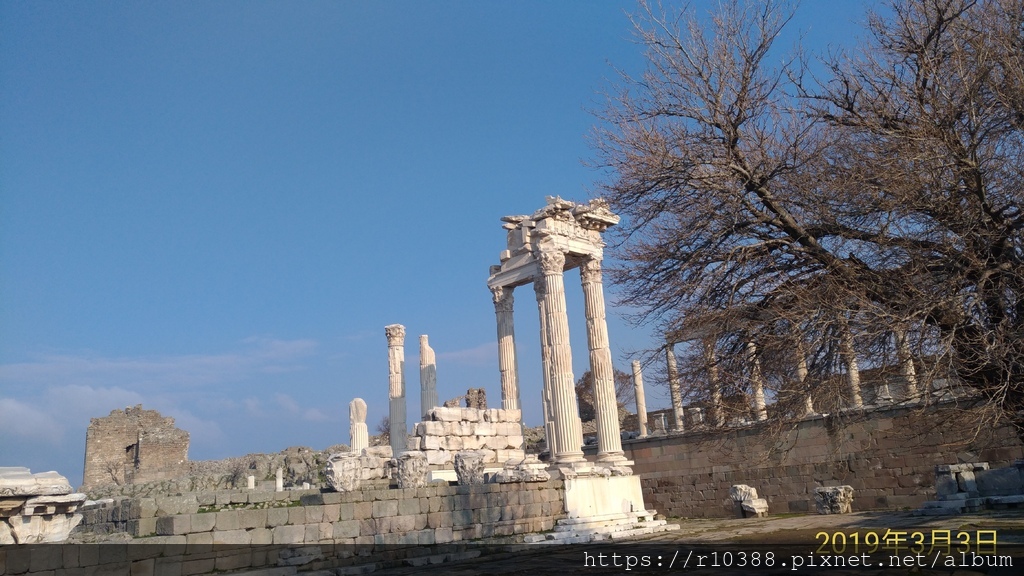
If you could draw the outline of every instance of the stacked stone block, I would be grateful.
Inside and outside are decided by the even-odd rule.
[[[486,409],[437,407],[428,412],[426,421],[415,424],[413,437],[410,441],[410,450],[418,450],[426,453],[428,464],[434,468],[454,469],[455,454],[461,451],[478,451],[482,453],[484,463],[503,465],[510,460],[523,460],[525,456],[520,410]]]
[[[623,441],[627,457],[634,461],[633,472],[640,476],[646,505],[670,517],[730,517],[735,513],[728,489],[739,483],[757,486],[760,496],[766,499],[773,513],[814,513],[814,489],[824,484],[849,485],[857,492],[852,510],[917,508],[934,496],[935,464],[957,460],[965,452],[998,467],[1014,464],[1015,459],[1024,458],[1024,447],[1010,426],[992,427],[977,432],[970,425],[952,427],[948,422],[970,420],[960,409],[939,407],[926,411],[908,407],[889,407],[870,411],[862,420],[840,424],[835,418],[819,416],[804,419],[782,435],[770,435],[757,426],[744,429],[693,431],[683,435]],[[1003,473],[1013,485],[1013,471]],[[983,472],[986,482],[990,473]],[[1012,488],[1002,491],[1008,495]]]
[[[555,480],[528,484],[493,484],[453,486],[442,483],[407,489],[368,488],[347,493],[308,491],[264,492],[227,492],[124,500],[109,508],[110,515],[136,517],[126,522],[135,535],[151,536],[140,541],[157,550],[158,562],[197,565],[208,561],[210,567],[204,571],[181,571],[189,574],[277,566],[282,554],[297,554],[296,561],[308,562],[302,570],[326,570],[350,564],[366,564],[389,558],[403,558],[430,544],[432,554],[444,553],[444,546],[462,545],[472,540],[552,530],[559,519],[564,518],[563,482]],[[352,550],[360,550],[359,557],[351,558]],[[345,554],[332,553],[332,549],[349,551]],[[89,529],[88,518],[82,527]]]

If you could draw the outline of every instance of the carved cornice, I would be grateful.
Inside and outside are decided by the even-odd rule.
[[[542,270],[545,275],[554,274],[560,274],[563,272],[565,263],[565,254],[558,250],[552,250],[548,249],[538,251],[535,256]]]
[[[514,306],[513,288],[509,287],[497,287],[491,289],[492,293],[492,299],[494,303],[496,312],[513,312]]]
[[[404,345],[405,331],[405,326],[398,324],[385,326],[385,332],[389,345],[394,346],[399,346]]]
[[[583,262],[579,269],[582,282],[585,283],[602,283],[602,277],[601,260],[596,258],[589,258]]]

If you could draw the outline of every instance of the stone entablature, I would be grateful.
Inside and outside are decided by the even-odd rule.
[[[140,404],[121,410],[114,410],[106,417],[92,419],[87,430],[84,472],[82,490],[110,484],[137,484],[158,480],[177,478],[188,474],[188,463],[189,433],[174,426],[174,418],[163,416],[155,410],[144,410]]]
[[[54,543],[66,540],[70,532],[83,518],[76,512],[86,499],[86,494],[73,493],[70,485],[66,478],[53,471],[33,474],[25,467],[0,467],[0,545],[13,544]]]
[[[437,469],[454,469],[455,454],[461,451],[481,451],[484,464],[494,463],[502,465],[509,460],[523,460],[525,456],[520,410],[458,408],[436,407],[428,412],[426,421],[414,424],[413,436],[409,441],[409,449],[425,452],[428,464]]]

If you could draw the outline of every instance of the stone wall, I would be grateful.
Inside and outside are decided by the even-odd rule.
[[[303,570],[321,570],[429,553],[434,556],[444,553],[444,546],[466,543],[473,540],[552,530],[557,520],[564,517],[563,482],[555,480],[543,482],[450,486],[445,482],[414,489],[371,488],[347,493],[307,491],[259,492],[235,491],[150,498],[126,499],[99,510],[87,511],[77,537],[90,529],[115,523],[137,536],[128,548],[141,556],[127,561],[122,573],[136,573],[134,562],[144,562],[143,573],[197,574],[248,568],[273,567],[294,561],[286,557],[301,549]],[[115,573],[117,566],[103,565],[105,573]],[[90,558],[87,567],[100,561]],[[117,544],[103,544],[112,551]]]
[[[853,510],[914,508],[935,497],[934,476],[935,465],[961,461],[989,461],[994,469],[1024,457],[1024,448],[1010,427],[983,427],[976,436],[970,412],[950,407],[929,410],[896,407],[843,416],[843,423],[836,417],[812,417],[796,423],[784,433],[768,434],[764,425],[714,431],[698,431],[624,442],[625,455],[635,461],[634,473],[640,475],[646,505],[670,517],[730,517],[733,512],[729,489],[734,484],[748,484],[769,502],[769,513],[813,512],[813,489],[818,486],[851,485],[855,490]]]
[[[462,450],[482,451],[485,463],[502,465],[510,459],[521,460],[525,457],[523,433],[520,410],[437,407],[428,412],[426,421],[415,424],[413,434],[409,441],[409,449],[426,452],[428,462],[433,468],[454,469],[454,455]]]
[[[189,433],[174,427],[174,418],[164,417],[154,410],[143,410],[141,404],[121,410],[114,410],[106,417],[92,419],[87,430],[83,483],[82,490],[109,484],[132,484],[179,477],[188,473],[187,455],[189,444]]]

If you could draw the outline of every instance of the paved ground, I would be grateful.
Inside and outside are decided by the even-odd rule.
[[[544,574],[620,574],[685,573],[705,575],[810,573],[837,576],[869,574],[887,576],[904,574],[972,576],[982,574],[1010,576],[1024,574],[1024,510],[951,516],[914,516],[906,512],[870,512],[830,516],[808,515],[745,519],[674,519],[669,522],[681,524],[679,530],[629,541],[558,547],[541,545],[514,547],[465,561],[428,566],[395,568],[373,572],[381,575],[402,576],[432,572],[462,576],[489,574],[509,576],[538,576]],[[999,541],[994,555],[990,549],[974,547],[979,530],[983,539],[989,538],[993,529]],[[931,547],[932,536],[942,537],[948,529],[952,545]],[[899,550],[888,546],[884,538],[887,531],[897,544],[902,532],[908,535]],[[911,538],[924,539],[924,549],[910,549]],[[971,547],[957,548],[965,535],[970,535]],[[975,566],[979,558],[982,563],[999,563],[1005,566]],[[895,556],[911,565],[895,567]],[[846,566],[834,566],[841,555]],[[772,552],[771,566],[766,566],[768,552]],[[704,567],[696,567],[701,556]],[[952,561],[958,566],[943,566]]]

